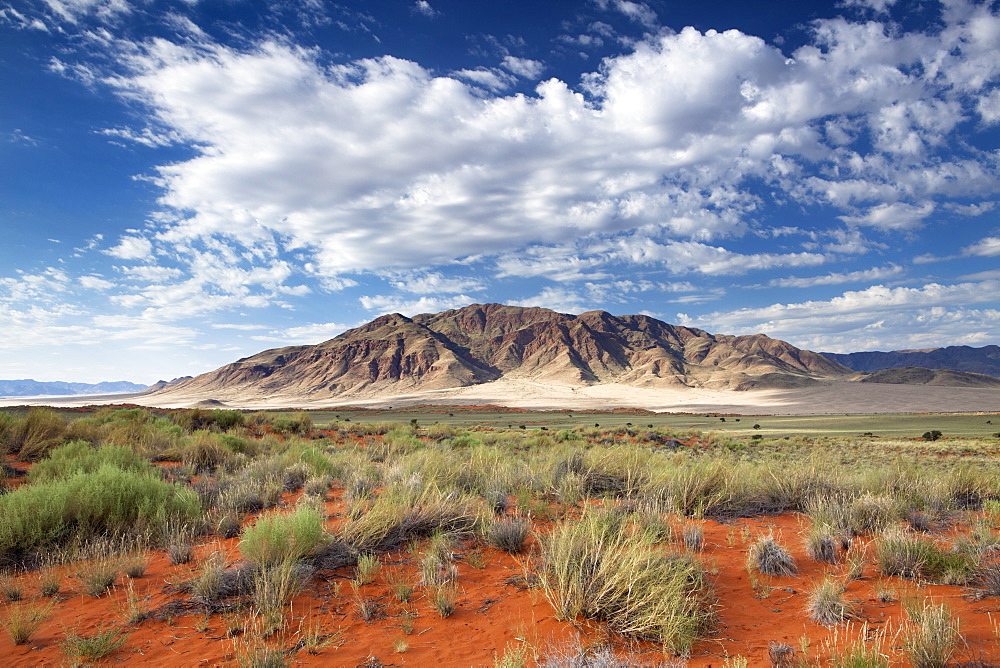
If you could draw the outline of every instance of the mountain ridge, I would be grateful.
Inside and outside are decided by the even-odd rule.
[[[458,309],[413,316],[386,314],[320,344],[269,349],[193,378],[178,380],[150,395],[166,393],[226,396],[343,398],[450,389],[484,384],[501,379],[518,379],[564,386],[583,386],[612,383],[640,387],[739,389],[795,385],[798,379],[847,378],[853,371],[818,354],[763,335],[714,335],[699,329],[669,324],[646,315],[615,316],[602,310],[570,315],[538,307],[520,307],[497,304],[475,304]]]
[[[104,381],[97,383],[87,383],[64,381],[37,381],[33,379],[20,379],[6,380],[0,379],[0,396],[14,397],[19,396],[42,396],[47,395],[66,396],[96,394],[111,394],[137,392],[145,390],[150,386],[133,383],[128,381]]]
[[[931,369],[950,369],[956,371],[1000,377],[1000,346],[990,345],[977,348],[963,345],[934,348],[891,351],[872,351],[848,353],[819,353],[826,357],[856,371],[865,372],[874,372],[892,368],[919,367]]]

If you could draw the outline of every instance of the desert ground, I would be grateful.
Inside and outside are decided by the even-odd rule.
[[[407,422],[369,422],[333,415],[315,424],[308,414],[96,408],[0,412],[0,441],[5,453],[0,504],[0,638],[0,654],[12,665],[118,664],[151,665],[526,666],[993,665],[1000,660],[1000,436],[860,437],[782,436],[643,425],[644,413],[579,414],[573,428],[456,426],[463,414],[432,408]],[[137,503],[101,503],[134,483],[169,495],[161,510],[144,516]],[[65,487],[94,495],[89,504],[59,503]],[[551,414],[512,413],[536,425],[554,418]],[[992,429],[1000,414],[966,417]],[[628,422],[590,426],[613,415]],[[675,590],[659,585],[679,573]],[[102,515],[85,515],[95,504],[107,509]]]
[[[620,407],[638,408],[658,412],[706,412],[785,415],[950,412],[1000,412],[1000,390],[917,385],[895,385],[832,381],[818,383],[812,387],[789,390],[763,390],[737,391],[690,388],[674,389],[625,386],[616,384],[598,384],[587,386],[558,385],[510,378],[494,382],[453,389],[371,397],[360,394],[337,399],[282,395],[269,397],[260,395],[174,394],[168,390],[151,395],[128,395],[0,398],[0,406],[45,405],[68,407],[131,402],[161,408],[189,408],[211,401],[219,407],[256,410],[298,408],[314,409],[333,406],[396,407],[420,404],[457,405],[492,405],[533,409],[605,410]]]

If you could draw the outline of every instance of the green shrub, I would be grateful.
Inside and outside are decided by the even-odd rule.
[[[249,560],[263,566],[271,566],[283,561],[301,559],[315,552],[328,538],[323,528],[324,518],[318,511],[307,506],[300,506],[295,510],[289,513],[274,512],[260,516],[254,524],[243,529],[239,546],[241,553]]]
[[[127,471],[106,464],[93,472],[78,473],[67,478],[25,486],[0,497],[0,557],[29,552],[60,545],[74,538],[86,539],[116,533],[133,533],[151,530],[169,521],[192,522],[202,515],[196,492],[149,475]]]
[[[3,428],[6,451],[22,459],[29,460],[36,460],[44,456],[47,452],[61,443],[66,431],[66,423],[59,415],[49,409],[37,408],[31,408],[25,417],[15,422],[7,421],[7,425]]]
[[[109,466],[124,471],[155,474],[156,469],[131,449],[114,445],[107,445],[96,448],[84,441],[73,441],[50,451],[49,456],[35,464],[29,473],[28,480],[32,483],[42,483],[67,479],[78,473],[94,473],[103,466]]]
[[[689,650],[700,632],[706,628],[711,616],[706,600],[703,574],[693,561],[664,553],[643,531],[631,531],[623,518],[607,512],[590,512],[578,521],[561,524],[540,538],[541,550],[539,577],[559,619],[572,620],[579,615],[606,622],[619,632],[662,643],[665,649],[680,653]]]
[[[895,576],[914,579],[926,578],[950,584],[963,584],[974,575],[977,565],[974,558],[968,554],[945,550],[930,541],[912,537],[898,530],[885,532],[876,542],[879,572],[885,576]]]

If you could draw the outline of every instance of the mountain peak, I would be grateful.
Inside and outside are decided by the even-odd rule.
[[[850,370],[817,354],[761,334],[749,336],[713,335],[698,329],[675,326],[644,315],[616,316],[599,309],[572,316],[541,307],[523,307],[489,303],[409,317],[397,313],[387,314],[320,344],[269,350],[163,389],[167,392],[204,392],[223,399],[229,395],[345,399],[445,389],[488,383],[506,377],[567,387],[612,383],[642,387],[704,387],[720,389],[755,387],[784,387],[819,378],[846,376]]]

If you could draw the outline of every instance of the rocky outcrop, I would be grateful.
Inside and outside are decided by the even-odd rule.
[[[713,335],[699,329],[671,325],[644,315],[615,316],[599,310],[573,316],[545,309],[486,304],[408,318],[398,314],[385,315],[320,344],[271,349],[193,378],[174,381],[159,391],[167,393],[231,396],[334,398],[363,397],[470,386],[508,377],[569,386],[611,383],[651,387],[709,387],[719,389],[746,389],[757,386],[799,386],[810,379],[846,376],[850,370],[817,354],[762,335],[744,336]]]

